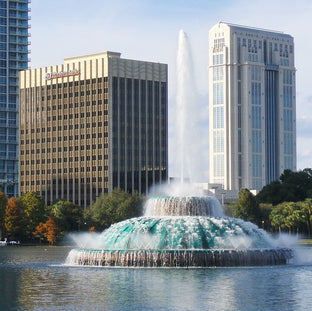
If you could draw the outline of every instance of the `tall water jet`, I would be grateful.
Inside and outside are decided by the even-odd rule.
[[[196,156],[198,153],[198,148],[197,144],[199,137],[196,132],[197,127],[196,124],[197,117],[196,113],[198,110],[196,106],[197,104],[195,86],[193,72],[194,74],[190,43],[187,34],[182,30],[180,30],[177,57],[177,98],[176,126],[179,156],[177,159],[179,162],[179,178],[182,183],[185,179],[193,181],[196,177],[195,162],[196,164]]]

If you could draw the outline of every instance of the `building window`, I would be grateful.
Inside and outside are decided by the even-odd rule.
[[[224,104],[224,100],[223,96],[224,90],[223,91],[224,86],[223,82],[218,82],[220,83],[214,83],[213,86],[213,105],[222,105]]]

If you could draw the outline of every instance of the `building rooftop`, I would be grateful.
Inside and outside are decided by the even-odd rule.
[[[229,26],[227,27],[233,28],[239,30],[248,31],[253,30],[251,31],[265,34],[281,35],[286,37],[293,38],[292,36],[281,31],[272,30],[268,29],[253,27],[241,25],[225,22],[220,21],[217,25],[223,24]]]

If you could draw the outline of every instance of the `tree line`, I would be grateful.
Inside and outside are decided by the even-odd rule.
[[[68,201],[60,200],[49,206],[45,206],[44,202],[40,196],[32,191],[27,193],[20,197],[16,197],[7,198],[4,193],[0,190],[0,239],[15,240],[23,242],[44,242],[54,244],[59,240],[68,232],[84,230],[88,230],[92,231],[96,230],[101,231],[108,227],[113,223],[132,217],[138,216],[141,214],[144,197],[136,193],[132,195],[119,189],[114,189],[110,194],[99,197],[95,203],[90,206],[87,210]]]
[[[7,198],[4,193],[0,190],[0,239],[6,238],[10,240],[18,240],[24,242],[47,242],[53,245],[68,232],[84,230],[95,231],[101,231],[107,228],[112,224],[129,218],[141,215],[143,203],[145,198],[137,193],[132,195],[119,189],[114,189],[110,194],[102,195],[86,210],[68,201],[60,200],[49,206],[45,206],[44,201],[34,192],[29,192],[20,197]],[[312,236],[312,169],[308,168],[297,172],[285,170],[278,180],[266,185],[257,195],[253,195],[248,189],[241,189],[238,196],[238,201],[226,207],[226,214],[249,221],[271,232],[282,232],[299,233]]]
[[[299,233],[311,237],[312,235],[312,169],[308,168],[301,171],[295,172],[289,170],[285,170],[278,180],[266,185],[257,195],[253,195],[248,189],[241,189],[238,196],[238,202],[233,203],[228,206],[227,211],[232,216],[256,223],[260,227],[272,232],[278,232]]]

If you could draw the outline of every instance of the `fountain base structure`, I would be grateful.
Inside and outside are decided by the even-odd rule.
[[[277,249],[262,249],[234,250],[180,250],[115,250],[101,250],[75,249],[71,251],[67,259],[67,264],[72,265],[93,266],[116,267],[207,267],[219,267],[244,266],[285,265],[292,257],[292,250],[284,248]]]
[[[275,247],[273,241],[264,230],[260,229],[254,224],[239,219],[221,216],[222,210],[212,206],[211,198],[186,197],[178,198],[159,197],[150,199],[146,204],[145,216],[126,220],[113,225],[102,233],[98,238],[96,249],[80,248],[74,249],[69,253],[66,263],[72,265],[138,267],[194,267],[276,265],[287,264],[293,255],[291,249]],[[208,216],[215,213],[219,217]],[[165,208],[159,208],[164,204]],[[197,216],[201,214],[206,216]]]

